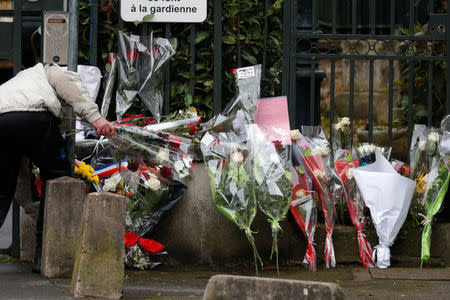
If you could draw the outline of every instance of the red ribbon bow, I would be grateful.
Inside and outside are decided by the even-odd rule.
[[[139,242],[140,246],[146,250],[147,250],[153,253],[158,253],[162,251],[165,247],[165,246],[158,242],[157,241],[145,238],[141,238],[133,232],[126,232],[125,235],[125,246],[128,247],[134,246],[135,244]]]

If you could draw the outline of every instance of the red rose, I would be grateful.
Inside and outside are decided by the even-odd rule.
[[[115,60],[117,56],[113,53],[109,53],[107,57],[107,61],[110,63],[111,63]]]
[[[282,147],[282,142],[280,140],[277,140],[273,141],[273,143],[276,149],[278,149]]]
[[[131,49],[133,50],[128,50],[127,53],[127,58],[130,60],[137,60],[138,56],[139,56],[139,52],[135,49]]]
[[[163,166],[160,171],[161,176],[165,178],[170,179],[172,175],[172,168],[166,167],[167,166]]]
[[[189,130],[189,135],[194,135],[196,131],[196,128],[194,124],[190,124],[187,126]]]

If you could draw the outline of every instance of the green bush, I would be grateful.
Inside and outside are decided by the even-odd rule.
[[[223,43],[222,55],[223,63],[222,102],[225,106],[235,93],[233,77],[230,71],[238,66],[238,42],[241,48],[241,66],[246,66],[263,63],[264,35],[264,20],[267,15],[268,27],[265,77],[263,81],[264,96],[279,95],[281,91],[282,43],[282,0],[275,0],[269,1],[269,7],[265,12],[265,0],[223,0],[223,35],[222,39]],[[206,21],[195,25],[195,77],[189,73],[191,58],[189,40],[192,24],[171,23],[171,38],[177,39],[177,51],[170,65],[171,94],[170,111],[192,106],[196,107],[202,116],[208,118],[213,115],[213,77],[214,67],[213,42],[214,38],[213,1],[208,0],[208,13]],[[119,29],[119,0],[99,0],[98,34],[98,66],[103,72],[107,53],[115,52],[117,36]],[[89,64],[89,41],[90,5],[88,0],[80,0],[79,64]],[[124,31],[136,34],[142,33],[142,24],[124,23]],[[158,36],[165,36],[165,24],[156,24],[149,23],[149,31],[153,31]],[[189,79],[194,79],[195,85],[194,96],[189,93]],[[142,111],[147,116],[149,112]],[[101,91],[98,100],[102,97]]]

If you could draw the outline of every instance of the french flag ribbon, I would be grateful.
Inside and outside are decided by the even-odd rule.
[[[93,176],[98,176],[100,180],[101,179],[109,176],[119,171],[119,170],[116,163],[114,162],[112,163],[100,166],[94,167],[94,172]],[[125,159],[121,164],[120,171],[127,170],[127,162]]]

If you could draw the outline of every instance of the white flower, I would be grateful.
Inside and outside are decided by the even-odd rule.
[[[341,125],[344,126],[350,126],[350,119],[347,117],[343,117],[340,122]]]
[[[281,163],[280,162],[280,160],[278,154],[274,153],[273,152],[270,156],[270,161],[275,164]]]
[[[296,130],[291,130],[290,132],[290,136],[292,141],[296,141],[302,138],[302,135],[298,129],[294,129]]]
[[[334,124],[334,128],[336,131],[342,129],[342,127],[343,127],[341,123],[339,123],[341,122]]]
[[[163,164],[169,160],[170,153],[168,148],[161,148],[158,153],[156,157],[156,159],[159,164]]]
[[[103,187],[103,191],[107,192],[108,191],[115,192],[118,184],[120,182],[121,178],[121,177],[120,173],[117,173],[107,179],[105,179]]]
[[[329,154],[330,150],[327,146],[323,146],[321,147],[317,147],[312,149],[311,151],[311,155],[314,155],[319,154],[323,157],[327,156]]]
[[[370,146],[367,144],[362,146],[362,151],[363,151],[362,153],[366,154],[370,153]]]
[[[427,139],[433,142],[438,142],[439,140],[439,134],[436,132],[432,132],[428,134]]]
[[[325,177],[325,172],[320,170],[321,169],[315,169],[313,172],[314,176],[319,179],[321,179]]]
[[[375,145],[371,144],[370,144],[368,148],[369,148],[369,152],[371,153],[375,153],[375,152],[377,148]]]
[[[297,192],[296,190],[295,197],[298,199],[302,198],[306,196],[306,191],[303,189],[299,189]]]
[[[145,187],[149,188],[154,191],[159,190],[161,186],[161,182],[152,174],[151,174],[148,180],[144,183]]]
[[[377,147],[377,148],[382,155],[384,155],[385,151],[385,148],[383,147]]]
[[[353,178],[353,168],[351,168],[347,170],[345,174],[346,178],[350,180]]]
[[[232,152],[231,158],[232,162],[233,162],[237,164],[242,163],[244,159],[243,154],[242,152],[234,152],[233,154]]]
[[[420,151],[425,151],[426,147],[426,141],[419,141],[419,142],[418,146]]]

